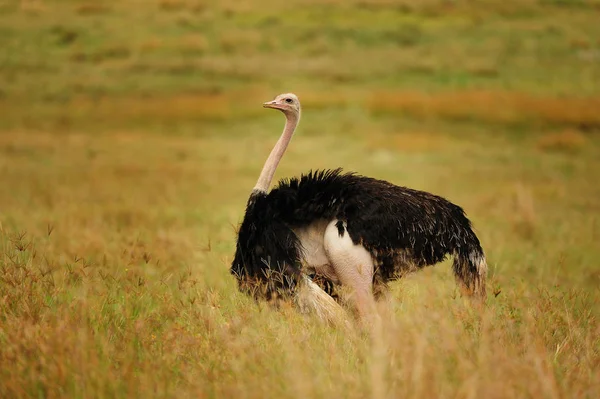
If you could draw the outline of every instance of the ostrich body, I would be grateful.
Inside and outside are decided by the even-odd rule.
[[[440,262],[450,255],[454,256],[453,270],[458,284],[467,294],[485,299],[485,279],[487,267],[484,253],[467,217],[460,207],[439,196],[352,173],[343,173],[340,169],[311,172],[300,177],[281,180],[276,187],[268,191],[273,176],[300,119],[301,111],[299,100],[293,93],[279,95],[263,107],[281,110],[287,118],[282,136],[273,149],[249,198],[244,219],[239,229],[235,256],[230,269],[237,278],[240,289],[252,295],[270,300],[282,297],[303,298],[301,306],[311,308],[325,318],[329,318],[327,307],[334,306],[327,299],[335,286],[340,285],[349,288],[353,302],[362,319],[373,311],[376,292],[381,291],[387,283],[409,272]],[[324,287],[315,284],[309,275],[324,283]]]

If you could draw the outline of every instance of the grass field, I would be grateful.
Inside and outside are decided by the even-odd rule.
[[[105,397],[370,398],[600,398],[600,18],[600,2],[580,0],[391,1],[387,0],[220,1],[168,0],[80,1],[0,0],[0,397],[79,398]],[[486,250],[490,269],[487,306],[480,314],[458,295],[448,261],[393,284],[390,297],[380,304],[382,328],[369,335],[357,329],[327,327],[289,307],[276,311],[240,295],[228,270],[234,251],[236,227],[241,220],[248,195],[284,123],[281,115],[261,108],[261,103],[287,90],[298,94],[303,104],[303,121],[275,177],[295,175],[317,168],[343,168],[444,196],[466,209]]]

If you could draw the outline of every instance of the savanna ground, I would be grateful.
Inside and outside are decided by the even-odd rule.
[[[0,397],[221,397],[596,398],[600,397],[600,23],[600,1],[394,1],[388,0],[220,1],[167,0],[151,1],[30,1],[0,0]],[[384,328],[370,336],[358,330],[327,327],[286,307],[278,312],[240,295],[228,271],[246,199],[283,124],[282,115],[261,108],[261,103],[284,91],[296,91],[304,105],[304,118],[276,177],[296,175],[312,168],[343,168],[442,195],[465,207],[488,254],[490,272],[487,307],[479,314],[457,294],[448,261],[392,285],[391,297],[380,305]]]

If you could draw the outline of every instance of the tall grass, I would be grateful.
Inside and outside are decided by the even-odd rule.
[[[81,396],[192,397],[240,395],[244,397],[324,397],[335,395],[350,397],[573,397],[592,398],[598,395],[598,324],[591,308],[599,303],[583,290],[558,290],[537,286],[497,292],[480,314],[458,297],[443,295],[437,289],[448,285],[422,278],[399,285],[394,297],[380,304],[381,326],[368,334],[356,329],[330,329],[287,308],[279,312],[256,305],[235,293],[231,283],[208,284],[200,273],[189,269],[154,277],[149,262],[122,269],[75,259],[61,261],[43,253],[44,246],[52,245],[52,235],[36,240],[24,235],[3,236],[2,278],[2,397],[42,396],[47,397]]]
[[[149,2],[27,1],[0,4],[0,397],[235,397],[586,398],[600,398],[600,216],[600,141],[597,1],[441,1],[335,0],[302,2],[158,0]],[[234,250],[235,234],[251,187],[282,126],[281,116],[261,109],[261,103],[287,90],[298,93],[304,107],[301,126],[277,172],[277,177],[297,175],[310,169],[339,167],[442,195],[462,206],[473,222],[488,257],[490,272],[487,306],[477,310],[457,294],[448,261],[396,282],[379,305],[380,322],[365,331],[354,324],[330,328],[288,306],[276,310],[241,295],[228,271]]]
[[[437,128],[427,135],[407,130],[398,137],[378,126],[377,142],[370,137],[346,139],[344,150],[339,149],[341,126],[332,125],[333,138],[310,136],[312,120],[325,110],[305,114],[305,134],[299,135],[283,163],[281,174],[293,174],[315,165],[303,148],[309,146],[320,160],[337,153],[335,163],[355,165],[354,170],[443,194],[461,204],[472,217],[489,256],[491,271],[488,305],[479,313],[457,294],[447,262],[398,282],[380,306],[381,326],[369,334],[356,326],[332,328],[297,313],[294,308],[271,309],[240,294],[227,270],[232,257],[235,227],[261,161],[250,152],[267,153],[279,129],[269,123],[249,124],[234,142],[217,126],[205,136],[176,137],[118,132],[95,135],[43,134],[4,135],[0,148],[12,167],[4,176],[0,257],[0,377],[1,397],[107,397],[122,396],[159,397],[235,396],[460,397],[595,397],[598,393],[599,350],[597,268],[598,218],[591,212],[598,206],[593,186],[587,184],[598,161],[590,159],[575,179],[563,167],[577,168],[577,161],[560,160],[568,153],[539,151],[537,141],[489,146],[484,154],[457,161],[478,146]],[[445,159],[456,166],[452,185],[444,184]],[[378,153],[357,162],[371,143],[389,155],[380,159]],[[381,146],[386,135],[397,142],[394,146]],[[472,138],[484,145],[491,139],[481,134]],[[425,145],[437,136],[445,146]],[[517,160],[530,157],[531,166],[520,165]],[[500,189],[515,180],[519,175],[522,183]],[[428,183],[419,182],[423,174],[432,178]],[[555,188],[548,192],[547,177]],[[486,158],[485,169],[476,170]],[[560,195],[560,187],[571,195]]]

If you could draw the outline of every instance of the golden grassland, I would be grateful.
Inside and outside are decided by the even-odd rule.
[[[543,97],[514,92],[482,90],[464,90],[447,92],[427,93],[412,91],[350,91],[328,92],[326,96],[312,90],[301,90],[297,93],[303,97],[303,109],[308,110],[359,106],[374,114],[390,114],[422,119],[470,120],[485,124],[520,125],[572,126],[584,130],[597,129],[600,125],[600,97]],[[237,118],[260,116],[263,112],[252,99],[269,98],[269,92],[263,87],[255,87],[245,90],[234,90],[212,93],[188,93],[165,96],[122,96],[106,98],[75,97],[64,103],[46,106],[47,110],[60,115],[63,120],[83,121],[96,120],[109,120],[113,123],[125,123],[149,118],[157,122],[175,123],[182,120],[200,120],[225,121]],[[19,104],[12,104],[7,101],[0,104],[5,112],[10,113],[13,118],[28,112]]]
[[[595,397],[598,392],[598,213],[597,186],[590,186],[598,166],[596,138],[575,149],[584,162],[553,146],[540,148],[538,142],[551,134],[523,143],[505,143],[501,146],[484,136],[464,142],[449,132],[424,133],[407,129],[394,136],[395,146],[381,145],[381,137],[356,139],[340,149],[339,138],[299,135],[282,166],[281,176],[296,173],[316,165],[306,154],[310,149],[323,166],[352,165],[352,169],[446,195],[469,210],[488,253],[492,272],[488,307],[479,315],[457,296],[447,263],[395,284],[389,298],[382,303],[383,328],[370,338],[356,330],[328,328],[289,309],[277,312],[239,295],[227,269],[232,257],[235,227],[261,161],[253,153],[267,153],[273,135],[253,131],[234,140],[217,132],[214,136],[185,138],[120,132],[99,135],[77,134],[62,135],[28,132],[2,135],[3,170],[2,203],[2,396],[242,396],[457,397]],[[276,131],[278,125],[266,120],[259,129]],[[400,150],[402,141],[408,143],[410,151]]]
[[[418,2],[384,0],[275,2],[161,0],[143,3],[128,2],[0,2],[0,251],[0,397],[218,397],[595,398],[600,396],[600,142],[600,75],[597,1],[548,1]],[[241,295],[228,271],[247,196],[281,128],[282,116],[261,108],[261,102],[290,89],[300,95],[304,112],[300,127],[275,177],[293,176],[311,169],[339,167],[442,195],[466,209],[486,251],[490,268],[487,305],[480,312],[457,294],[448,261],[397,282],[379,306],[382,321],[369,332],[354,327],[328,327],[288,306],[276,310]]]

